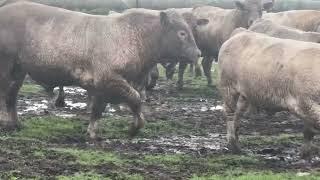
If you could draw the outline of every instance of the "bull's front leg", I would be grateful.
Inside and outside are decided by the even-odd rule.
[[[194,75],[195,68],[194,70],[194,63],[190,63],[189,68],[189,73],[190,77],[194,77],[195,73]]]
[[[202,76],[202,71],[200,66],[198,62],[198,60],[196,61],[194,67],[195,65],[195,77],[199,77]]]
[[[0,129],[5,130],[13,130],[17,128],[18,127],[17,106],[17,98],[18,92],[22,84],[25,77],[25,73],[20,69],[22,68],[18,66],[14,66],[13,69],[12,69],[5,67],[8,65],[0,63]]]
[[[187,66],[187,63],[180,62],[179,65],[178,80],[177,84],[177,88],[181,90],[182,89],[184,84],[183,79],[184,73]]]
[[[89,125],[87,129],[87,133],[88,133],[91,140],[96,140],[97,138],[96,134],[98,123],[97,125],[97,120],[101,118],[106,105],[105,100],[104,98],[96,95],[90,95],[90,103],[91,113]]]
[[[117,97],[119,103],[123,102],[127,104],[130,108],[134,116],[134,120],[129,130],[129,135],[131,136],[135,136],[139,131],[139,129],[143,128],[145,123],[144,116],[142,112],[142,102],[141,97],[139,92],[135,89],[125,80],[121,78],[112,80],[109,84],[110,86],[110,93],[113,97]]]
[[[177,62],[173,62],[169,64],[170,65],[165,66],[166,72],[166,76],[167,80],[172,80],[175,72],[175,68],[177,64]]]
[[[214,58],[214,57],[209,56],[205,56],[202,61],[203,70],[206,77],[207,78],[208,86],[212,86],[212,78],[211,71],[212,65]]]

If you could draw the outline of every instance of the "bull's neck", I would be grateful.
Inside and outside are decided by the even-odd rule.
[[[138,54],[141,67],[141,73],[145,73],[157,63],[158,63],[161,57],[162,51],[160,46],[163,33],[163,29],[160,23],[160,17],[158,16],[147,16],[149,17],[143,19],[136,23],[130,25],[137,39],[136,38],[138,49],[139,54]]]
[[[147,68],[151,67],[158,62],[161,57],[162,53],[161,45],[161,41],[163,33],[162,26],[160,25],[160,21],[157,19],[154,20],[156,21],[151,23],[145,22],[141,24],[137,24],[132,28],[135,28],[138,33],[139,41],[140,41],[139,54],[140,60],[143,64]]]

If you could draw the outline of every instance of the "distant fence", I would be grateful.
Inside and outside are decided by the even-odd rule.
[[[139,7],[140,8],[155,9],[180,8],[193,7],[197,5],[210,5],[225,8],[227,9],[234,8],[234,0],[28,0],[30,1],[37,2],[43,4],[59,7],[72,10],[85,12],[93,14],[107,14],[111,10],[120,12],[126,9]],[[276,12],[297,9],[297,10],[308,9],[320,10],[320,0],[275,0],[273,11]],[[0,5],[4,2],[12,0],[0,0]]]

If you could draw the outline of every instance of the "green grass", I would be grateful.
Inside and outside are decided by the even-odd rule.
[[[240,141],[243,146],[262,146],[269,145],[267,146],[286,145],[292,145],[297,146],[302,144],[303,140],[302,134],[279,134],[281,135],[273,136],[245,136],[241,137]]]
[[[85,138],[86,134],[85,135],[86,129],[84,123],[78,119],[66,119],[58,117],[50,116],[45,117],[36,117],[26,118],[22,120],[22,128],[18,131],[13,134],[13,136],[18,137],[22,137],[33,138],[41,140],[52,141],[66,141],[72,139],[77,139],[82,140]]]
[[[23,84],[23,85],[20,89],[19,94],[24,96],[37,95],[43,95],[45,94],[44,90],[40,85],[30,84]]]
[[[102,176],[103,175],[98,174],[94,172],[90,172],[86,173],[77,173],[73,175],[67,176],[61,176],[57,177],[57,180],[107,180],[116,179],[137,180],[141,180],[145,179],[140,175],[134,174],[131,175],[126,173],[120,174],[119,175],[119,176],[111,178]]]
[[[67,148],[54,148],[50,150],[52,150],[57,152],[71,155],[75,157],[76,157],[76,162],[72,162],[75,163],[77,163],[83,165],[92,165],[90,166],[97,165],[107,163],[112,163],[118,166],[125,164],[125,160],[121,159],[117,154],[109,152],[105,152],[97,150],[83,150]]]
[[[218,68],[216,64],[213,64],[212,69],[212,71],[213,87],[211,87],[207,86],[207,80],[202,71],[202,77],[191,77],[189,73],[189,65],[184,74],[184,84],[185,84],[183,89],[179,91],[179,96],[178,100],[180,98],[185,99],[183,98],[197,97],[200,95],[203,97],[207,98],[211,98],[219,96],[219,95],[216,88],[217,82],[218,73],[217,68]],[[160,65],[158,65],[159,73],[162,80],[166,79],[165,74],[165,69]],[[178,77],[178,73],[175,73],[173,77],[173,81],[177,83]],[[176,68],[176,72],[178,72],[178,65]]]
[[[158,179],[162,173],[185,179],[204,180],[209,179],[216,180],[280,180],[284,179],[301,180],[314,180],[319,179],[319,173],[313,172],[307,176],[300,177],[291,169],[273,169],[267,161],[261,157],[250,154],[246,155],[214,154],[204,156],[195,154],[168,154],[164,153],[154,154],[147,152],[141,153],[140,149],[127,152],[128,149],[117,151],[111,147],[89,146],[85,145],[86,139],[87,120],[75,118],[63,118],[51,116],[44,116],[40,117],[27,117],[21,118],[22,125],[21,130],[5,134],[1,133],[0,140],[1,144],[0,157],[9,156],[16,161],[11,162],[12,169],[0,172],[0,179],[28,179],[26,168],[31,163],[48,163],[46,168],[65,164],[72,169],[57,175],[52,175],[61,180],[130,179],[134,180],[151,179]],[[194,124],[166,117],[146,122],[146,126],[138,136],[138,138],[154,138],[179,135],[205,135],[211,129],[201,128],[194,128]],[[186,101],[193,98],[209,98],[217,96],[216,88],[207,86],[206,77],[194,78],[189,76],[186,69],[185,80],[186,84],[185,89],[179,92],[179,97],[170,97],[165,100],[180,101]],[[116,139],[129,140],[127,133],[129,125],[132,121],[132,116],[125,117],[114,115],[99,120],[99,130],[98,135],[105,139]],[[242,146],[251,146],[298,145],[302,143],[302,136],[298,134],[283,134],[278,136],[241,136],[241,142]],[[20,93],[26,95],[42,93],[42,87],[26,83],[22,88]],[[48,177],[44,168],[36,166],[27,170],[31,172],[36,171],[34,175],[30,175],[31,179],[38,179],[34,176]],[[214,71],[213,76],[215,80],[218,72]],[[163,78],[163,68],[159,68]],[[173,80],[177,80],[176,74]]]
[[[69,176],[59,176],[58,175],[57,180],[103,180],[101,179],[107,180],[111,180],[111,178],[103,177],[103,176],[93,172],[88,172],[86,173],[77,173],[73,175]]]
[[[310,175],[303,176],[299,176],[295,173],[289,173],[291,172],[286,173],[282,173],[264,172],[266,173],[261,172],[255,173],[257,172],[248,172],[250,173],[245,173],[241,175],[237,176],[224,176],[218,175],[208,176],[198,177],[200,176],[195,176],[192,178],[190,179],[195,180],[319,180],[320,178],[320,174],[315,173]]]

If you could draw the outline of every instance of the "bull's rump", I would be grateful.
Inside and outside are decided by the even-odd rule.
[[[300,96],[306,99],[311,98],[313,99],[320,94],[320,75],[319,71],[320,65],[320,45],[312,43],[290,40],[279,39],[270,37],[256,33],[248,32],[244,32],[234,36],[223,45],[219,55],[220,79],[220,85],[222,89],[232,88],[246,97],[250,98],[251,103],[260,106],[278,106],[285,107],[288,96]]]
[[[16,57],[11,59],[16,60],[18,64],[22,64],[23,70],[33,75],[37,80],[46,84],[63,85],[69,85],[73,84],[78,85],[78,82],[81,78],[90,79],[94,76],[98,77],[103,74],[110,73],[115,69],[122,69],[128,62],[130,58],[118,60],[122,57],[115,54],[120,51],[122,55],[126,54],[130,49],[130,53],[138,51],[135,47],[130,45],[136,42],[128,41],[127,35],[134,36],[133,30],[126,28],[128,26],[124,20],[127,15],[122,15],[115,17],[97,16],[34,3],[26,2],[20,2],[15,4],[11,4],[4,7],[0,8],[0,28],[1,26],[0,41],[1,53],[3,53],[3,49],[7,49],[9,54]],[[122,48],[125,46],[130,48]]]

